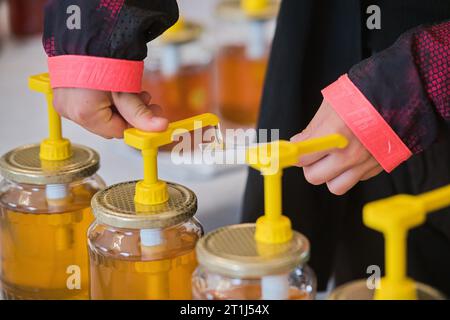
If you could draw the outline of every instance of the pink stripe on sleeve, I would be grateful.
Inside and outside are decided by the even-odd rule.
[[[407,159],[413,154],[394,131],[378,112],[370,102],[354,84],[346,74],[335,82],[322,91],[325,100],[329,102],[333,108],[339,115],[360,141],[380,164],[386,172],[390,172]]]
[[[137,93],[141,92],[143,71],[144,65],[143,61],[133,61],[107,58],[87,56],[69,55],[48,57],[48,64],[52,88],[82,88],[99,90],[104,91],[120,92]]]

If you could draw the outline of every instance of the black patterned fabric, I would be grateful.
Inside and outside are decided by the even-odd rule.
[[[157,37],[177,21],[178,17],[178,8],[176,0],[49,0],[46,7],[44,36],[43,40],[45,49],[49,56],[68,55],[83,55],[141,61],[147,56],[147,43]],[[76,5],[80,8],[81,16],[81,29],[71,30],[67,27],[67,19],[71,16],[67,12],[68,6]]]
[[[450,127],[450,22],[445,22],[430,26],[422,26],[409,31],[400,37],[393,46],[354,66],[349,73],[349,77],[375,107],[413,153],[419,153],[426,149],[447,131],[440,128],[440,123],[446,123]]]

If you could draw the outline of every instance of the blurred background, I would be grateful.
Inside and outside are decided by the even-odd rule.
[[[238,0],[179,0],[181,21],[160,38],[149,45],[149,55],[145,62],[145,74],[142,86],[152,94],[153,102],[161,105],[171,122],[205,112],[214,112],[221,117],[222,130],[229,128],[253,128],[258,118],[259,107],[272,37],[274,32],[278,0],[264,17],[251,17],[242,10]],[[47,71],[46,55],[42,47],[43,8],[47,0],[0,0],[0,94],[2,98],[0,104],[0,155],[20,145],[38,142],[47,135],[45,98],[29,91],[27,87],[27,76]],[[170,160],[169,149],[160,154],[160,176],[164,179],[186,185],[196,193],[199,199],[198,216],[208,231],[227,224],[238,223],[242,198],[245,185],[247,168],[243,166],[174,165]],[[76,143],[87,145],[97,150],[102,157],[100,174],[108,184],[142,178],[141,156],[135,151],[127,147],[119,140],[107,141],[90,133],[67,120],[63,124],[64,135]]]

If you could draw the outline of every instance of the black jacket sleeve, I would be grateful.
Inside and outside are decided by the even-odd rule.
[[[49,57],[64,55],[81,55],[140,61],[147,56],[147,43],[157,37],[178,20],[178,8],[176,0],[49,0],[45,10],[44,47]]]

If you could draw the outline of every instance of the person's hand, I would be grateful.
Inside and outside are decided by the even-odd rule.
[[[320,137],[335,133],[341,134],[347,138],[349,143],[346,149],[336,149],[304,156],[300,158],[298,166],[303,168],[304,174],[307,181],[314,185],[320,185],[326,183],[331,193],[338,195],[343,195],[360,181],[368,180],[384,170],[347,126],[339,116],[327,102],[324,100],[317,113],[304,131],[291,138],[291,141],[302,141],[308,139]]]
[[[124,130],[130,127],[135,127],[142,130],[149,131],[164,131],[168,125],[167,119],[161,117],[161,108],[157,105],[150,105],[151,97],[146,91],[139,94],[121,93],[115,93],[84,89],[61,88],[54,90],[54,105],[57,112],[62,116],[80,125],[88,130],[105,138],[122,138]]]

